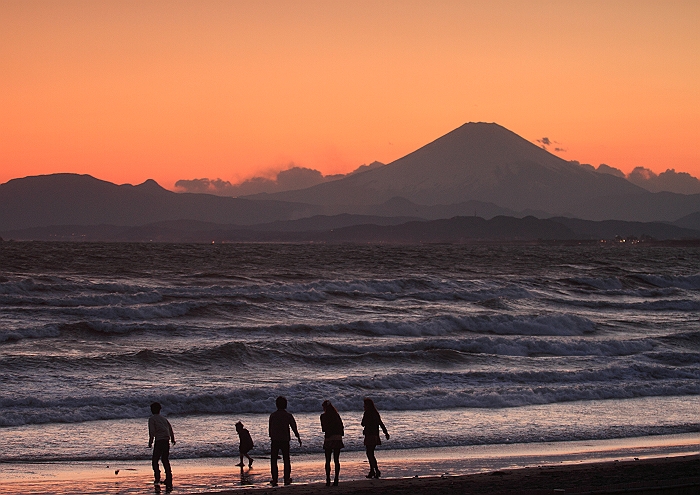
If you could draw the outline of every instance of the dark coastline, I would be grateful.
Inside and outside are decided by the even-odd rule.
[[[20,241],[99,242],[221,243],[310,243],[333,244],[479,244],[591,245],[599,243],[700,246],[700,231],[660,222],[593,221],[561,217],[541,219],[530,216],[522,218],[498,216],[489,219],[473,216],[460,216],[437,220],[414,220],[361,217],[339,216],[318,216],[305,219],[302,223],[292,221],[250,226],[216,224],[189,220],[156,223],[137,226],[102,225],[56,225],[0,232],[3,239]]]
[[[319,241],[297,240],[242,240],[182,241],[157,239],[151,240],[91,240],[78,237],[74,238],[48,239],[6,239],[0,238],[0,243],[5,245],[33,243],[58,244],[92,244],[96,245],[109,244],[156,244],[173,245],[244,244],[315,245],[398,245],[450,245],[483,246],[562,246],[570,247],[585,246],[618,247],[622,248],[665,247],[700,247],[700,239],[647,240],[636,242],[621,241],[612,239],[594,240],[589,239],[537,240],[498,240],[478,239],[455,242],[428,241],[424,242],[372,241]]]

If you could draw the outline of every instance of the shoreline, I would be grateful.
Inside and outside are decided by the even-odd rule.
[[[342,452],[340,485],[332,488],[333,492],[352,494],[375,493],[413,493],[431,495],[438,493],[507,493],[514,486],[548,491],[531,493],[551,493],[554,488],[570,491],[577,486],[618,486],[641,481],[647,484],[669,484],[676,477],[700,484],[694,477],[700,476],[699,438],[697,433],[689,434],[645,437],[609,440],[472,446],[376,451],[383,478],[376,480],[364,479],[368,466],[363,451]],[[0,464],[0,493],[26,494],[49,493],[60,495],[110,493],[123,495],[154,492],[150,458],[125,461],[92,461]],[[282,489],[301,495],[313,495],[327,489],[324,482],[323,454],[292,455],[292,487],[270,488],[269,457],[257,456],[252,470],[235,468],[238,457],[187,459],[172,458],[176,494],[240,494],[243,489],[263,494]],[[547,485],[537,486],[538,481],[547,481]]]

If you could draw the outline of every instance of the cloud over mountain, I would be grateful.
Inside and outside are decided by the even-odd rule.
[[[296,166],[279,172],[273,179],[257,176],[236,184],[220,179],[211,179],[205,178],[188,180],[184,179],[177,181],[175,185],[180,192],[203,193],[234,197],[251,195],[263,193],[273,193],[303,189],[312,186],[383,166],[381,162],[374,162],[368,165],[363,165],[348,174],[323,175],[319,170]]]
[[[652,192],[668,191],[683,194],[696,194],[700,193],[700,180],[685,172],[676,172],[675,169],[668,169],[660,174],[656,174],[649,169],[642,167],[637,167],[626,177],[629,181]]]
[[[675,169],[668,169],[664,172],[658,175],[648,168],[641,167],[637,167],[629,174],[625,174],[619,169],[609,166],[605,164],[601,164],[596,168],[588,164],[580,164],[576,161],[571,162],[577,164],[587,169],[593,170],[599,173],[611,175],[618,177],[625,178],[630,182],[651,192],[671,192],[681,194],[696,194],[700,193],[700,180],[685,172],[676,172]]]

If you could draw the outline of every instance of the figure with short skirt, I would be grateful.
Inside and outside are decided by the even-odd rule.
[[[361,424],[364,428],[363,432],[367,458],[370,466],[370,470],[366,478],[379,478],[381,474],[378,468],[377,461],[374,453],[376,446],[381,445],[381,441],[379,433],[380,426],[387,440],[391,437],[381,419],[380,415],[375,406],[371,398],[364,398],[364,413]]]
[[[341,450],[344,446],[342,439],[344,435],[344,426],[341,418],[336,408],[327,400],[322,403],[323,413],[320,417],[321,426],[324,433],[324,442],[323,446],[325,455],[326,486],[330,486],[331,456],[333,457],[335,470],[334,477],[333,486],[337,486],[339,478],[340,466],[339,458]]]

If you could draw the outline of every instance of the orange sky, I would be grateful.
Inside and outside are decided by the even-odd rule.
[[[208,177],[234,181],[297,164],[330,173],[346,172],[371,161],[391,162],[467,121],[497,122],[532,141],[547,136],[567,150],[558,156],[594,164],[605,163],[628,172],[637,165],[661,172],[671,167],[700,177],[700,11],[699,1],[408,1],[262,1],[61,1],[1,0],[0,5],[0,183],[15,177],[58,172],[86,173],[116,183],[139,183],[150,177],[171,188],[176,180]]]

